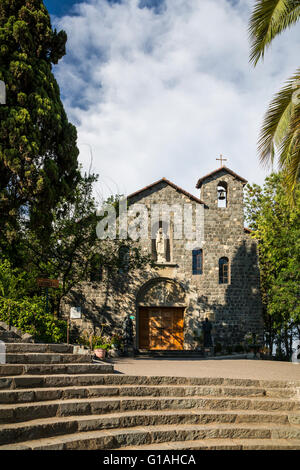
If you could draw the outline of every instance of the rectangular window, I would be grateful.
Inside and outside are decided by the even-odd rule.
[[[101,282],[102,280],[103,273],[102,268],[102,266],[97,266],[99,267],[93,267],[90,272],[90,282]]]
[[[193,250],[192,254],[193,268],[192,266],[193,273],[194,275],[198,275],[203,273],[203,253],[202,249],[195,249],[197,250]]]
[[[219,283],[222,284],[228,284],[229,280],[229,262],[228,258],[224,257],[219,259]]]

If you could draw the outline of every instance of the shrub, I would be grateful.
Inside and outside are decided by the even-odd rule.
[[[54,342],[57,343],[62,342],[66,340],[67,324],[65,321],[56,319],[50,314],[45,312],[44,302],[39,296],[35,296],[32,298],[24,298],[20,300],[13,300],[1,297],[0,298],[0,320],[10,324],[18,328],[24,332],[32,335],[36,341],[48,343]]]
[[[31,334],[36,341],[48,343],[53,342],[61,342],[66,341],[67,323],[62,320],[55,319],[52,314],[45,312],[45,304],[44,299],[37,295],[34,295],[34,290],[36,286],[36,282],[33,274],[26,273],[17,268],[13,268],[9,260],[0,258],[0,320],[18,328],[25,333]]]

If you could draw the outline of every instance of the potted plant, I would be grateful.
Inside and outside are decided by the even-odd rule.
[[[94,347],[94,354],[100,359],[104,359],[108,350],[111,349],[111,345],[109,343],[106,343],[102,344],[96,344]]]
[[[102,359],[105,357],[108,350],[111,349],[111,343],[107,337],[102,334],[104,325],[103,324],[99,335],[91,334],[90,335],[88,331],[84,331],[83,335],[80,338],[80,344],[84,345],[89,346],[90,350],[94,352],[94,353],[98,358]]]

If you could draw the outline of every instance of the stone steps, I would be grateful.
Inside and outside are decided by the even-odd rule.
[[[29,353],[55,353],[68,354],[72,354],[74,348],[72,345],[62,344],[55,344],[33,343],[6,343],[6,353],[23,353],[21,354]]]
[[[295,397],[295,391],[275,388],[269,390],[264,388],[219,386],[169,385],[154,386],[148,385],[88,385],[86,386],[48,387],[23,388],[0,390],[0,404],[16,404],[29,402],[37,402],[53,400],[62,400],[78,398],[107,397],[117,396],[142,397],[191,397],[198,396],[239,397],[259,397],[282,398],[291,398]]]
[[[20,353],[6,353],[6,364],[23,364],[21,365],[30,364],[55,364],[78,363],[85,363],[92,360],[92,355],[77,354],[63,353],[40,353],[33,352],[24,354]]]
[[[8,344],[9,343],[22,343],[24,344],[29,343],[33,343],[34,341],[33,337],[29,334],[25,333],[17,328],[12,326],[10,327],[7,323],[0,321],[0,340]]]
[[[50,345],[31,343],[11,343],[7,347],[7,363],[0,366],[0,450],[9,449],[129,449],[136,446],[140,449],[148,447],[171,448],[247,448],[297,448],[300,444],[300,381],[274,381],[197,377],[128,376],[114,373],[113,364],[101,362],[93,363],[91,354],[69,345]]]
[[[246,439],[251,446],[251,439],[260,440],[260,445],[264,445],[267,440],[272,446],[272,440],[289,440],[292,448],[294,439],[294,445],[299,446],[300,440],[300,425],[281,426],[269,424],[267,425],[258,424],[252,425],[244,424],[242,425],[218,423],[218,427],[214,424],[207,425],[197,424],[189,425],[185,424],[150,426],[138,426],[130,428],[123,428],[82,432],[70,434],[62,436],[48,437],[40,439],[0,446],[0,450],[19,450],[23,449],[42,450],[78,450],[121,449],[132,446],[137,447],[154,444],[164,444],[172,442],[192,441],[201,440],[207,445],[211,439],[217,440],[221,445],[226,440]]]
[[[93,364],[88,362],[86,363],[64,364],[4,364],[0,365],[0,377],[14,376],[19,375],[38,375],[61,374],[87,374],[91,373],[95,374],[104,373],[113,373],[113,366],[110,364],[100,363],[102,364]],[[87,360],[85,355],[85,361]]]
[[[268,412],[275,411],[288,411],[297,413],[300,409],[300,401],[286,400],[272,398],[232,398],[204,396],[200,397],[195,396],[191,397],[139,397],[133,396],[89,398],[82,398],[59,400],[54,400],[35,402],[31,402],[31,395],[29,394],[27,403],[0,405],[0,423],[4,424],[16,422],[22,422],[31,420],[33,415],[37,418],[45,418],[57,416],[91,415],[101,413],[106,414],[116,412],[139,410],[174,410],[178,409],[217,410],[221,411],[226,410],[259,410]]]
[[[118,386],[125,385],[129,385],[140,386],[144,385],[155,386],[174,385],[191,386],[200,386],[245,387],[249,387],[262,388],[266,390],[266,395],[277,389],[287,392],[287,396],[291,393],[300,398],[300,381],[277,381],[244,379],[224,378],[206,377],[189,377],[155,376],[140,376],[117,374],[105,374],[97,375],[86,373],[75,374],[62,373],[56,374],[51,365],[51,373],[38,376],[29,374],[13,376],[13,374],[0,376],[0,389],[34,388],[37,387],[58,387],[94,385],[114,385]]]
[[[72,417],[59,417],[47,418],[39,420],[32,420],[26,423],[17,423],[2,425],[0,431],[0,445],[50,437],[57,435],[62,435],[101,430],[124,428],[128,429],[132,427],[147,426],[175,425],[181,425],[186,424],[190,425],[235,424],[238,426],[246,424],[258,425],[275,424],[282,426],[292,424],[298,424],[297,428],[299,428],[299,419],[297,422],[297,415],[279,412],[268,413],[257,411],[241,411],[237,412],[225,411],[178,410],[174,411],[169,410],[149,411],[142,411],[113,413],[106,415],[95,415],[91,416],[87,415]],[[293,421],[296,416],[296,422]]]
[[[164,450],[169,451],[196,450],[277,450],[300,450],[300,440],[288,439],[225,439],[208,439],[180,441],[164,443],[156,443],[138,446],[131,446],[113,449],[115,450],[130,451],[162,451]],[[184,463],[189,461],[189,458],[184,459]]]

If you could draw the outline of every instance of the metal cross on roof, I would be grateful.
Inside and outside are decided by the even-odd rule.
[[[224,155],[220,154],[220,158],[216,158],[216,160],[219,160],[221,162],[221,166],[223,166],[223,161],[227,161],[227,159],[223,158],[223,156]]]

